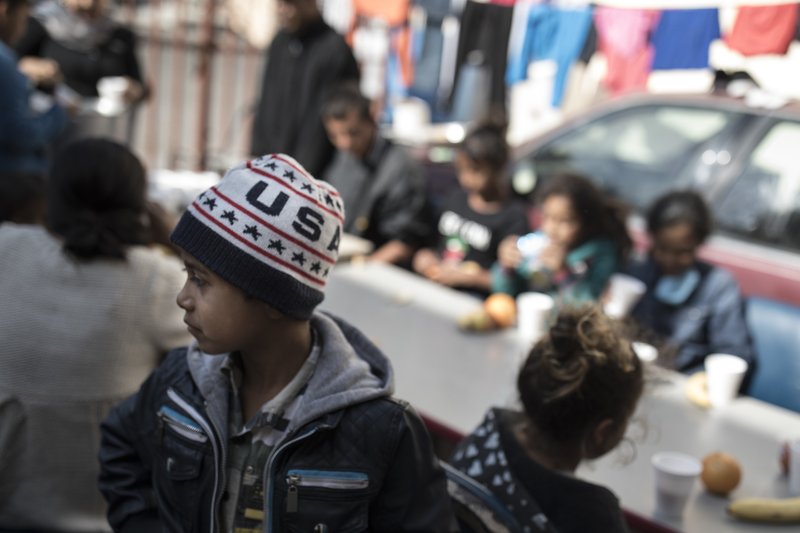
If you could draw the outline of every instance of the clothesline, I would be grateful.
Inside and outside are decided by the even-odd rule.
[[[776,5],[796,3],[800,3],[800,0],[593,0],[595,4],[604,6],[637,9],[679,9],[712,8],[771,5]]]

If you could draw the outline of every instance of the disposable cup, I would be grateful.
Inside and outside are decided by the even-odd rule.
[[[792,496],[800,496],[800,438],[789,442],[789,491]]]
[[[693,456],[677,452],[666,451],[654,454],[651,459],[655,474],[655,515],[669,519],[679,519],[682,515],[694,485],[695,480],[702,470],[701,462]]]
[[[519,336],[524,342],[533,343],[539,340],[546,332],[549,326],[550,316],[554,306],[554,301],[552,297],[546,294],[533,292],[526,292],[517,296],[517,328]]]
[[[738,391],[748,367],[748,363],[741,358],[734,355],[724,354],[710,354],[705,359],[704,365],[706,374],[709,401],[713,408],[729,404],[737,395]]]
[[[608,283],[607,298],[604,306],[604,310],[607,315],[614,318],[623,318],[629,314],[632,309],[646,291],[646,287],[645,283],[638,279],[628,275],[618,273],[612,275]]]

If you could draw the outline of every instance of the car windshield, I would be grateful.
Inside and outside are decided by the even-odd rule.
[[[796,153],[800,142],[800,123],[791,121],[780,121],[773,126],[753,150],[742,171],[721,199],[716,210],[718,224],[722,230],[757,241],[800,251],[800,168],[797,163]]]
[[[643,105],[603,116],[554,139],[519,164],[515,172],[521,173],[535,171],[536,177],[544,180],[556,173],[570,170],[586,174],[606,190],[623,199],[636,209],[643,210],[660,194],[691,178],[685,175],[689,165],[699,157],[700,148],[710,140],[722,134],[737,117],[735,113],[720,110],[671,105]]]

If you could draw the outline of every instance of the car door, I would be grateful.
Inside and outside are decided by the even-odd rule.
[[[740,161],[732,167],[712,196],[717,232],[704,251],[704,256],[713,262],[723,264],[735,273],[745,292],[800,305],[800,165],[797,154],[800,149],[800,119],[771,117],[764,120],[757,130],[751,143],[745,146]]]

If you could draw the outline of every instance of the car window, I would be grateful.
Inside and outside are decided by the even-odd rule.
[[[720,229],[758,241],[800,251],[800,166],[797,161],[797,151],[800,146],[800,122],[783,121],[773,126],[753,150],[742,172],[723,196],[716,211],[717,223]]]
[[[736,114],[720,110],[665,105],[661,106],[646,105],[606,115],[562,135],[540,149],[521,165],[519,172],[529,172],[532,164],[538,178],[546,179],[549,175],[567,170],[577,171],[589,176],[605,189],[619,196],[635,208],[643,210],[659,195],[677,186],[686,165],[697,157],[699,147],[727,128],[736,118]]]

